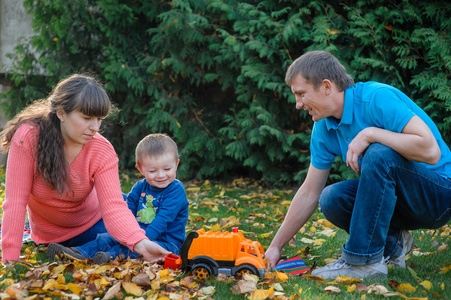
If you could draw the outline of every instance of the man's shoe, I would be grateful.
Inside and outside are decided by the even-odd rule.
[[[111,255],[109,253],[105,252],[102,252],[100,251],[96,253],[93,260],[94,262],[94,263],[99,265],[104,264],[110,262],[111,258]]]
[[[341,257],[339,260],[332,263],[322,268],[316,269],[311,272],[313,276],[323,277],[325,279],[333,279],[339,276],[344,276],[361,279],[364,278],[382,278],[387,277],[388,272],[387,267],[383,259],[381,262],[367,265],[351,265],[346,263]]]
[[[51,260],[55,260],[55,256],[57,256],[61,258],[65,257],[71,260],[81,260],[85,258],[82,254],[75,249],[63,246],[59,244],[55,243],[51,243],[48,247],[46,252],[49,259]]]
[[[405,257],[413,250],[414,246],[414,239],[408,230],[403,230],[402,232],[403,246],[402,251],[399,257],[393,259],[389,257],[385,258],[385,261],[387,265],[392,265],[395,267],[402,268],[406,268]]]

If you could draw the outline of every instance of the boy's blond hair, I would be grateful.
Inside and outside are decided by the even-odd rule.
[[[159,156],[165,154],[173,154],[175,161],[179,161],[179,155],[178,148],[175,142],[166,134],[157,133],[155,134],[149,134],[139,142],[136,148],[135,154],[136,162],[136,166],[139,167],[144,157],[150,157]]]

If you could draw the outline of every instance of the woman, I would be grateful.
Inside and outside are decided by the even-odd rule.
[[[3,152],[9,151],[6,174],[5,200],[3,206],[2,237],[2,261],[14,261],[19,259],[25,219],[27,210],[31,229],[31,237],[37,243],[59,243],[69,247],[81,245],[96,238],[97,234],[108,231],[114,238],[151,262],[161,262],[169,252],[147,238],[123,200],[118,173],[118,158],[111,144],[98,133],[102,120],[111,111],[111,102],[101,84],[92,77],[76,74],[61,81],[47,99],[36,101],[13,118],[0,134]]]

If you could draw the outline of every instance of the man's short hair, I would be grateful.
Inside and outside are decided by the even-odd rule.
[[[178,148],[175,142],[166,134],[157,133],[155,134],[150,134],[143,138],[138,144],[135,151],[136,166],[140,166],[141,163],[144,157],[152,157],[159,156],[165,154],[174,155],[175,162],[179,160],[179,155]]]
[[[312,84],[315,90],[319,88],[323,80],[327,79],[335,83],[342,92],[355,84],[353,79],[346,71],[345,67],[339,62],[337,58],[328,52],[324,51],[312,51],[304,54],[295,60],[289,67],[286,73],[285,82],[290,86],[297,75],[301,75],[308,83]]]

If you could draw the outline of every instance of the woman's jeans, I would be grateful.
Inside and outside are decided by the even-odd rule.
[[[327,219],[337,226],[349,232],[349,237],[342,249],[342,256],[347,263],[357,265],[377,263],[387,256],[394,258],[400,256],[402,249],[402,230],[411,230],[421,228],[438,228],[446,224],[451,219],[451,179],[446,179],[425,167],[424,164],[414,162],[406,159],[390,148],[381,144],[372,144],[367,150],[361,162],[361,172],[360,179],[343,181],[326,187],[320,196],[319,201],[321,210]]]
[[[107,232],[106,228],[104,224],[103,219],[101,219],[89,229],[79,235],[65,241],[58,243],[66,247],[68,247],[79,246],[91,241],[95,240],[98,234],[105,233]]]

